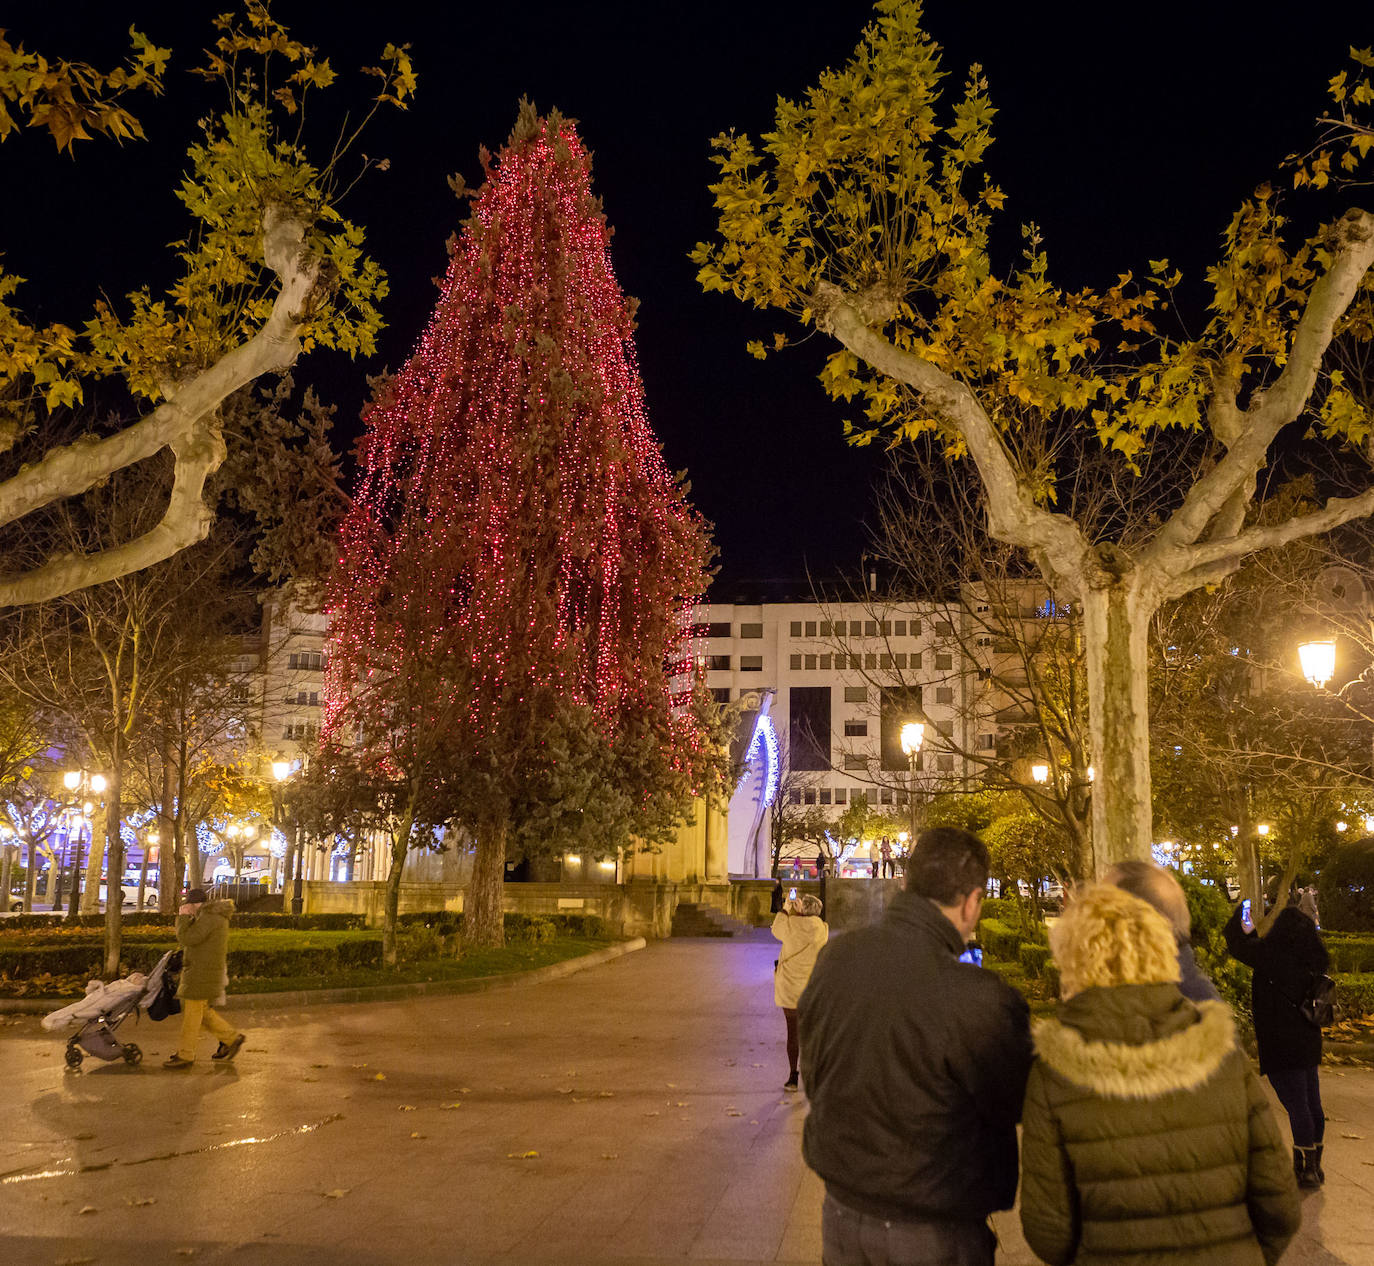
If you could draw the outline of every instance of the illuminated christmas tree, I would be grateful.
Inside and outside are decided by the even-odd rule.
[[[477,849],[465,915],[469,937],[500,943],[502,882],[508,845],[527,851],[538,842],[610,853],[633,834],[663,837],[690,809],[691,793],[718,775],[689,645],[691,607],[704,591],[711,548],[705,526],[666,466],[647,421],[633,343],[633,306],[616,283],[609,256],[609,230],[590,186],[590,159],[569,119],[540,117],[524,102],[516,129],[495,162],[482,152],[486,180],[455,243],[437,307],[413,357],[366,411],[358,494],[342,531],[341,562],[329,598],[334,644],[327,734],[375,740],[398,775],[444,790],[444,814],[471,834]],[[398,755],[396,735],[414,734],[407,754]]]

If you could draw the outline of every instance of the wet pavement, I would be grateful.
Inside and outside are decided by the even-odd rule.
[[[666,941],[575,976],[487,994],[245,1015],[251,1035],[236,1063],[223,1068],[204,1057],[190,1073],[163,1073],[158,1064],[175,1046],[174,1022],[123,1029],[147,1054],[139,1068],[87,1059],[81,1073],[64,1072],[60,1036],[44,1034],[31,1016],[0,1024],[0,1080],[6,1105],[0,1139],[0,1262],[8,1266],[145,1266],[192,1261],[271,1266],[528,1263],[532,1266],[698,1262],[819,1262],[820,1184],[800,1160],[804,1097],[783,1095],[782,1024],[772,1001],[772,941]],[[1323,1073],[1328,1110],[1327,1190],[1306,1200],[1304,1234],[1284,1261],[1315,1266],[1371,1266],[1374,1248],[1374,1073],[1344,1068]],[[1032,1262],[1011,1216],[998,1219],[1008,1266]]]

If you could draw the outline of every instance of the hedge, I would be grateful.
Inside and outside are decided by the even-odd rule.
[[[1019,947],[1018,961],[1029,977],[1041,978],[1045,976],[1047,967],[1050,963],[1050,951],[1048,946],[1034,943],[1024,943]]]
[[[1342,1014],[1347,1018],[1352,1018],[1374,1014],[1374,972],[1362,972],[1364,973],[1332,974],[1336,984],[1336,1003]]]
[[[507,912],[504,916],[504,929],[507,940],[536,942],[550,940],[560,936],[590,939],[611,939],[613,934],[610,924],[600,916],[568,913],[537,915]],[[465,920],[462,912],[441,911],[402,914],[398,918],[398,927],[403,928],[421,925],[432,929],[440,935],[462,935]]]
[[[1327,934],[1323,939],[1330,957],[1330,972],[1334,975],[1340,973],[1374,973],[1374,936],[1349,934]]]
[[[376,966],[381,963],[381,941],[379,933],[338,940],[322,945],[299,945],[277,948],[234,946],[232,939],[228,953],[229,978],[292,976],[331,973],[345,968]],[[84,944],[48,944],[0,946],[0,978],[23,980],[43,975],[98,978],[103,976],[104,951],[100,943],[88,942]],[[149,971],[162,955],[175,946],[173,941],[129,943],[121,954],[121,972]]]
[[[348,913],[328,913],[305,915],[236,913],[233,917],[233,928],[274,929],[308,931],[336,931],[359,930],[365,927],[364,915]],[[105,914],[86,914],[71,920],[60,914],[42,913],[14,916],[0,921],[0,936],[11,931],[65,928],[104,929]],[[175,927],[176,915],[157,912],[126,912],[122,920],[123,929],[167,929]]]

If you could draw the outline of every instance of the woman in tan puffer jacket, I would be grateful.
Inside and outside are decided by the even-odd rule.
[[[1279,1131],[1258,1079],[1236,1042],[1231,1014],[1223,1002],[1192,1003],[1180,994],[1177,946],[1169,922],[1148,904],[1112,886],[1093,883],[1078,893],[1050,934],[1064,998],[1056,1017],[1035,1026],[1036,1060],[1029,1079],[1023,1117],[1021,1220],[1030,1248],[1053,1266],[1273,1266],[1301,1223],[1297,1189]]]

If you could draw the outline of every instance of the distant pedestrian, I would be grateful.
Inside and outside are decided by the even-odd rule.
[[[203,889],[190,890],[178,913],[175,935],[184,955],[177,996],[183,1004],[179,1049],[162,1066],[168,1069],[188,1069],[193,1066],[202,1025],[220,1042],[211,1059],[229,1061],[236,1056],[245,1039],[245,1034],[235,1029],[213,1010],[213,1004],[223,1005],[228,984],[227,963],[229,920],[235,908],[231,900],[209,901]]]
[[[812,1107],[804,1128],[804,1157],[827,1185],[822,1214],[823,1259],[827,1266],[899,1266],[938,1263],[954,1266],[991,1266],[996,1241],[986,1222],[991,1211],[1012,1207],[1017,1185],[1017,1126],[1031,1054],[1026,1002],[993,973],[958,960],[977,925],[988,874],[988,850],[977,837],[957,828],[936,828],[921,834],[909,862],[904,890],[894,895],[880,922],[839,935],[821,953],[799,1005],[802,1080]]]
[[[879,878],[881,873],[881,853],[878,841],[872,840],[869,846],[869,853],[871,865],[871,877],[875,879]]]
[[[793,857],[791,864],[791,879],[798,880],[803,877],[802,864],[800,857]]]
[[[818,880],[825,876],[826,872],[826,856],[823,850],[818,850],[815,861],[815,867],[816,877]]]
[[[1322,1056],[1322,1029],[1302,1012],[1302,1004],[1327,969],[1330,960],[1316,927],[1315,906],[1309,895],[1306,912],[1300,904],[1284,907],[1264,937],[1245,925],[1244,903],[1239,902],[1224,930],[1227,947],[1234,957],[1252,968],[1252,1014],[1261,1073],[1268,1078],[1288,1115],[1293,1139],[1293,1167],[1300,1186],[1312,1190],[1324,1184],[1323,1155],[1325,1121],[1318,1072]]]
[[[1103,880],[1145,901],[1168,919],[1175,933],[1180,969],[1180,990],[1185,997],[1195,1002],[1220,1000],[1220,995],[1211,981],[1198,967],[1191,942],[1191,919],[1186,896],[1178,881],[1171,872],[1150,861],[1132,859],[1114,864],[1103,876]]]
[[[772,892],[770,896],[770,913],[775,914],[779,913],[783,908],[785,899],[783,887],[781,879],[777,879],[774,884]]]
[[[1193,1266],[1273,1266],[1300,1225],[1300,1206],[1277,1124],[1245,1054],[1237,1044],[1231,1012],[1222,1001],[1191,1002],[1181,994],[1175,928],[1158,910],[1114,885],[1097,882],[1077,891],[1049,935],[1064,998],[1055,1017],[1035,1024],[1036,1060],[1027,1085],[1023,1122],[1021,1223],[1030,1249],[1050,1266],[1128,1266],[1175,1261]]]
[[[884,877],[893,877],[895,872],[891,844],[888,836],[883,836],[881,840],[880,849]]]
[[[828,927],[821,918],[822,904],[813,894],[804,894],[788,900],[773,921],[772,934],[782,944],[775,970],[775,1005],[782,1009],[786,1026],[786,1050],[789,1067],[788,1077],[783,1089],[792,1093],[798,1089],[798,1061],[799,1049],[798,1002],[811,976],[819,951],[828,939]]]

